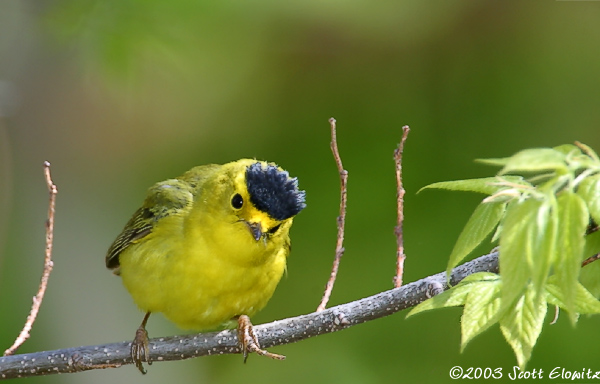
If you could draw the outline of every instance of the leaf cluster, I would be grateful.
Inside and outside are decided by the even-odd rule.
[[[582,270],[590,269],[589,273],[581,272],[583,259],[600,251],[600,238],[596,222],[600,224],[600,160],[592,149],[581,143],[550,148],[525,149],[508,158],[479,160],[483,163],[502,167],[495,177],[434,183],[422,189],[442,189],[482,193],[487,195],[476,208],[456,242],[448,262],[446,276],[480,244],[493,233],[492,242],[498,243],[500,274],[478,273],[466,278],[453,288],[415,307],[408,316],[431,309],[453,306],[464,306],[461,324],[461,350],[476,336],[498,322],[501,331],[513,350],[520,366],[524,367],[541,332],[549,303],[566,311],[572,323],[576,324],[579,314],[600,314],[600,286],[598,266],[594,262]]]

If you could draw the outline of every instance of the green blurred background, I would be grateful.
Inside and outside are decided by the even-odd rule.
[[[1,0],[0,15],[0,349],[8,348],[21,328],[39,281],[42,265],[47,198],[41,162],[49,160],[58,190],[53,275],[31,339],[20,349],[20,353],[131,339],[142,317],[118,279],[103,267],[106,249],[141,202],[148,186],[198,165],[254,157],[277,162],[300,180],[300,186],[307,191],[308,208],[299,215],[292,230],[293,250],[285,276],[268,307],[254,318],[256,324],[315,310],[333,261],[340,182],[329,148],[329,116],[337,119],[340,151],[349,176],[346,252],[330,305],[344,303],[391,288],[395,264],[395,185],[392,155],[404,124],[412,126],[404,157],[406,197],[405,245],[407,254],[405,282],[443,271],[449,251],[480,196],[436,191],[415,194],[420,187],[436,181],[487,176],[496,170],[473,163],[474,158],[508,156],[523,148],[563,144],[579,140],[600,151],[600,2],[556,1],[319,1],[83,0],[43,1]],[[339,332],[272,349],[289,357],[284,363],[252,356],[246,365],[235,355],[153,364],[145,377],[132,367],[21,380],[34,383],[178,382],[347,383],[449,382],[448,372],[454,365],[511,369],[516,360],[496,327],[479,336],[460,354],[460,309],[445,309],[404,320],[404,312]],[[545,327],[528,367],[549,371],[555,367],[600,369],[596,355],[599,318],[582,318],[575,329],[562,317],[556,325]],[[152,337],[182,333],[161,316],[152,316],[148,329]]]

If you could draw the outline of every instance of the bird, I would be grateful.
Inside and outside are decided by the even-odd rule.
[[[145,314],[131,345],[131,359],[141,373],[146,373],[142,362],[150,363],[146,324],[151,313],[161,313],[180,328],[200,331],[234,326],[237,319],[237,335],[245,362],[250,351],[279,360],[286,357],[262,350],[249,318],[267,304],[286,269],[286,261],[291,249],[289,233],[294,217],[306,207],[305,191],[299,190],[297,179],[274,163],[249,159],[241,159],[222,165],[212,164],[195,167],[176,178],[159,182],[150,187],[141,207],[136,211],[109,248],[105,259],[106,267],[119,276],[136,304]]]

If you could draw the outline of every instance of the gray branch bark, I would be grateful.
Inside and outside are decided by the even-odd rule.
[[[442,272],[385,292],[362,299],[330,308],[326,310],[255,326],[254,330],[264,348],[296,342],[307,338],[348,328],[352,326],[389,315],[404,309],[412,307],[449,288],[443,271]],[[132,363],[130,352],[130,342],[106,344],[0,357],[0,380],[6,379],[62,373],[72,373],[96,369],[115,368]],[[153,362],[185,359],[208,355],[240,353],[235,330],[159,338],[150,339],[150,358]],[[498,272],[498,253],[494,249],[490,254],[479,257],[454,269],[450,281],[450,285],[455,285],[468,275],[478,272]]]

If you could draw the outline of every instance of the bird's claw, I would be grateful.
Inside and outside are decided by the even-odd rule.
[[[142,325],[136,330],[136,335],[131,345],[131,356],[134,363],[138,369],[143,375],[147,373],[142,364],[145,360],[150,366],[152,363],[149,357],[149,345],[148,334],[146,330]]]
[[[246,361],[249,353],[253,352],[259,354],[257,355],[266,356],[278,360],[285,360],[285,356],[269,352],[261,348],[257,336],[255,335],[251,321],[247,315],[242,315],[238,317],[238,327],[237,329],[238,339],[244,358],[244,364]]]

